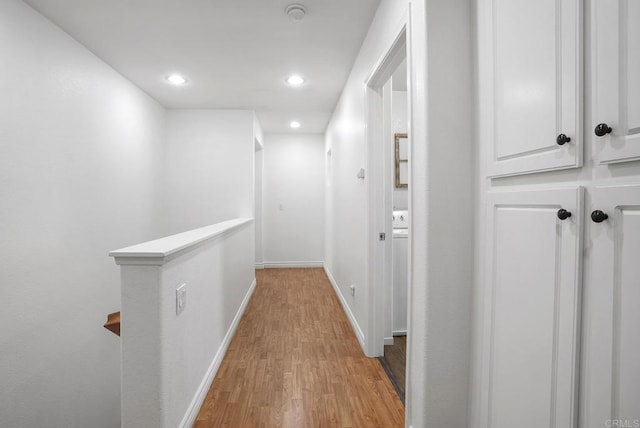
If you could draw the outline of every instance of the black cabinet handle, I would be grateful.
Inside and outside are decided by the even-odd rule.
[[[572,216],[572,214],[571,212],[564,209],[559,209],[557,212],[557,216],[560,220],[564,220]]]
[[[571,138],[564,134],[559,134],[556,139],[556,143],[561,146],[571,141]]]
[[[593,222],[598,223],[600,223],[608,219],[608,215],[602,211],[598,210],[594,210],[591,214],[591,218]]]
[[[600,123],[595,127],[594,131],[596,136],[601,137],[607,134],[612,132],[612,128],[610,127],[605,123]]]

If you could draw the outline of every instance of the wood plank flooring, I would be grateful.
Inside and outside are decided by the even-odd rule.
[[[391,428],[404,426],[404,407],[379,362],[364,355],[323,269],[268,269],[256,271],[257,286],[194,425],[196,428],[213,427],[377,427]]]

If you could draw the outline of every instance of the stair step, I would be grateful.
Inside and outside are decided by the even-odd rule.
[[[104,327],[112,332],[118,336],[120,336],[120,312],[115,312],[107,315],[107,321],[104,325]]]

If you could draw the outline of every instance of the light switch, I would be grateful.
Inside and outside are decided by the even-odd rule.
[[[186,306],[186,294],[187,290],[186,287],[186,283],[184,283],[177,287],[176,292],[176,315],[180,315],[184,310]]]

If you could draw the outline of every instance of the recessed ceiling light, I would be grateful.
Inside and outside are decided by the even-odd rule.
[[[172,84],[177,85],[182,85],[186,84],[187,80],[182,75],[178,74],[172,74],[167,77],[166,76],[166,80]]]
[[[294,129],[300,128],[301,127],[301,123],[297,121],[294,121],[290,122],[290,127]]]
[[[297,75],[291,75],[286,80],[289,85],[294,86],[298,86],[302,85],[305,81],[301,76]]]

